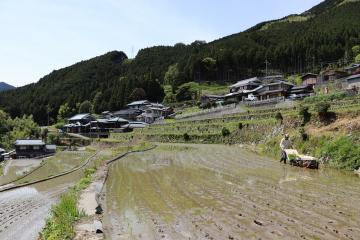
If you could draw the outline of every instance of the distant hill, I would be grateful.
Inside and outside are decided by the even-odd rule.
[[[130,75],[130,62],[124,52],[114,51],[73,65],[59,70],[56,70],[40,79],[37,83],[30,84],[9,92],[4,92],[0,94],[0,107],[13,116],[20,116],[24,114],[33,115],[35,121],[41,124],[45,124],[48,110],[52,119],[56,120],[57,114],[60,106],[68,102],[70,108],[76,110],[81,103],[86,100],[94,101],[95,96],[97,95],[96,105],[99,111],[108,110],[117,110],[123,107],[126,103],[130,101],[130,95],[135,88],[143,88],[147,94],[147,98],[153,101],[162,101],[164,94],[162,87],[150,75],[138,77]]]
[[[9,90],[14,89],[15,89],[15,87],[4,82],[0,82],[0,92]]]
[[[76,109],[79,104],[85,100],[96,102],[97,111],[118,109],[126,105],[132,98],[132,91],[136,88],[143,88],[151,101],[162,101],[164,94],[161,85],[172,85],[174,92],[180,84],[188,82],[233,82],[251,76],[264,74],[265,68],[265,60],[269,61],[269,69],[275,72],[287,74],[301,73],[309,71],[316,72],[331,63],[336,67],[350,62],[353,58],[351,48],[360,44],[360,0],[327,0],[301,14],[290,15],[281,19],[261,23],[243,32],[237,33],[208,43],[201,41],[196,41],[188,45],[180,43],[173,46],[156,46],[140,50],[135,59],[128,59],[124,53],[116,51],[54,71],[41,79],[38,83],[28,85],[12,91],[0,93],[0,108],[3,108],[13,116],[20,116],[24,114],[33,114],[36,121],[41,124],[46,122],[47,110],[50,109],[50,117],[55,120],[59,107],[63,104],[68,103],[72,109]]]

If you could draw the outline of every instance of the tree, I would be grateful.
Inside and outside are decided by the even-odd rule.
[[[360,54],[358,54],[355,58],[355,62],[359,63],[360,61]]]
[[[41,131],[41,137],[44,142],[47,143],[48,132],[49,132],[48,128],[42,128]]]
[[[99,113],[103,111],[104,110],[102,104],[102,92],[100,91],[98,91],[95,96],[93,100],[93,112],[95,113]]]
[[[281,123],[283,122],[283,117],[281,113],[282,112],[277,112],[275,116],[275,119]]]
[[[146,99],[147,96],[145,90],[142,88],[135,88],[130,95],[129,98],[130,101],[137,101]]]
[[[70,115],[72,112],[71,108],[69,107],[68,103],[64,103],[66,104],[61,105],[58,111],[58,113],[57,118],[58,122],[64,121],[66,118],[70,117]]]
[[[93,108],[93,107],[90,101],[86,100],[87,101],[82,102],[79,108],[79,113],[91,113]]]
[[[167,72],[165,74],[164,79],[164,83],[168,85],[173,85],[178,77],[179,75],[179,73],[178,64],[174,64],[169,66]]]
[[[182,102],[180,101],[185,101],[192,100],[194,92],[191,88],[191,85],[188,83],[180,86],[176,93],[175,97],[177,101]]]
[[[230,135],[230,130],[225,127],[223,127],[221,132],[223,137],[226,137]]]
[[[309,107],[305,106],[300,106],[299,115],[302,119],[302,125],[304,125],[309,122],[311,117],[311,113],[309,111]]]
[[[352,51],[355,57],[356,56],[360,54],[360,45],[355,45],[357,46],[352,47]]]

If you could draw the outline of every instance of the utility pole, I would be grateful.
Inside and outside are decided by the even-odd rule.
[[[266,65],[266,78],[268,75],[268,66],[270,63],[266,57],[265,63]]]

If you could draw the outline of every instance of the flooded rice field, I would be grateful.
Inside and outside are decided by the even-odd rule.
[[[332,170],[310,170],[282,165],[277,161],[261,156],[237,146],[207,145],[161,145],[156,149],[149,152],[130,155],[111,166],[106,187],[106,199],[104,224],[107,238],[112,239],[310,239],[360,239],[360,186],[360,178],[350,173]]]
[[[62,151],[64,152],[59,152],[54,156],[42,159],[12,159],[8,160],[4,166],[4,172],[2,176],[0,176],[0,185],[5,185],[10,182],[14,181],[21,178],[17,183],[25,183],[55,175],[72,169],[82,164],[92,153],[85,151]],[[33,170],[37,170],[36,171],[32,173]]]
[[[83,168],[70,174],[48,181],[36,184],[31,186],[0,193],[0,239],[9,240],[25,240],[38,239],[38,234],[42,229],[45,223],[45,219],[49,214],[51,206],[59,199],[60,195],[66,191],[77,182],[79,181],[83,174]],[[51,175],[57,174],[74,168],[84,162],[92,153],[81,151],[83,152],[60,152],[53,157],[44,159],[45,163],[42,167],[38,169],[15,183],[22,183],[45,178]],[[5,175],[0,178],[1,181],[7,181],[10,179],[14,180],[21,176],[16,174],[17,171],[23,172],[27,172],[31,169],[35,169],[40,166],[41,160],[21,159],[23,160],[9,160],[4,169]]]

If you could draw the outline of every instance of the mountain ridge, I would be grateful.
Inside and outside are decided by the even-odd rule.
[[[0,82],[0,92],[11,90],[16,88],[15,87],[11,85],[6,83],[7,82]]]
[[[68,103],[74,110],[79,103],[86,100],[95,101],[95,96],[100,96],[101,103],[97,103],[99,111],[118,109],[125,106],[132,98],[132,92],[137,88],[144,89],[149,99],[155,101],[160,102],[164,96],[164,91],[160,85],[171,85],[174,91],[183,83],[194,81],[201,82],[233,82],[251,76],[264,74],[265,60],[271,62],[270,69],[273,73],[296,74],[308,71],[314,72],[318,71],[330,61],[349,62],[351,58],[351,47],[360,43],[360,1],[327,0],[299,15],[290,15],[281,19],[260,23],[245,31],[226,36],[208,43],[201,41],[195,41],[188,45],[180,43],[170,46],[157,46],[141,49],[134,59],[128,59],[123,52],[115,51],[54,71],[40,79],[37,83],[24,86],[13,91],[5,92],[0,94],[0,106],[13,116],[20,116],[24,114],[33,114],[36,122],[45,123],[44,117],[50,105],[50,117],[56,122],[57,113],[60,105]]]

